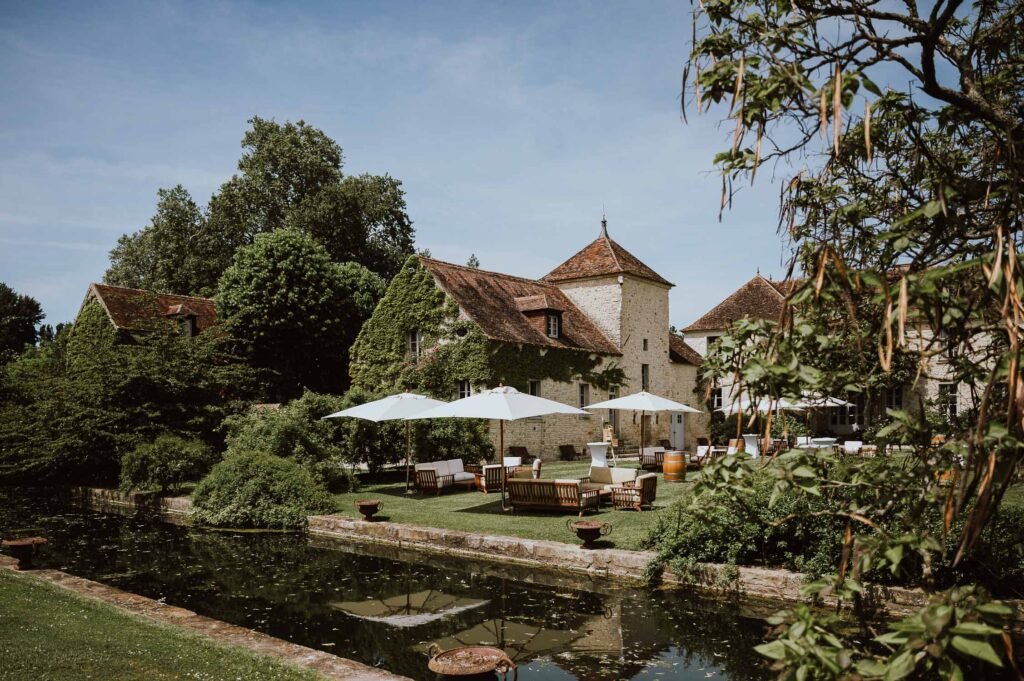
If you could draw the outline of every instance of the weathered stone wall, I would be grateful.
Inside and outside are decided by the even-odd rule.
[[[622,328],[621,319],[624,302],[622,289],[615,275],[582,280],[562,282],[556,284],[576,306],[593,321],[600,330],[616,345],[622,345]]]
[[[600,440],[604,412],[590,416],[555,415],[536,418],[523,419],[505,424],[505,448],[511,445],[527,447],[530,453],[545,460],[558,460],[558,446],[571,443],[579,450],[588,442]],[[578,407],[579,381],[565,382],[546,379],[541,382],[540,397]],[[590,402],[596,402],[607,398],[607,394],[594,386],[590,386]],[[489,427],[491,437],[497,450],[499,436],[499,425],[493,421]],[[601,362],[595,371],[600,371],[607,366],[607,359]]]

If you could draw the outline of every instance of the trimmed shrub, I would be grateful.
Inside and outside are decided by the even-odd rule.
[[[157,490],[162,494],[179,490],[183,483],[200,479],[211,467],[214,457],[212,450],[200,440],[183,438],[175,435],[165,434],[148,443],[141,444],[126,454],[121,461],[120,487],[123,492]]]
[[[294,461],[264,453],[247,451],[233,453],[215,466],[194,490],[192,517],[198,523],[212,527],[298,529],[305,529],[307,516],[334,511],[333,501],[323,486],[316,481],[308,470]]]

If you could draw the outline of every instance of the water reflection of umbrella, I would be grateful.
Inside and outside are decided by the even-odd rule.
[[[402,594],[384,599],[377,598],[358,601],[336,602],[329,603],[330,607],[361,619],[383,623],[397,627],[413,627],[435,621],[454,614],[482,606],[490,601],[461,597],[434,590],[423,590],[418,592]]]
[[[502,649],[517,664],[525,663],[542,656],[554,654],[571,650],[573,642],[583,634],[568,630],[553,629],[503,618],[495,618],[435,642],[444,650],[466,646],[493,646]]]
[[[417,414],[447,403],[406,391],[371,402],[363,404],[328,415],[322,418],[352,417],[375,422],[394,420],[405,420],[405,435],[406,491],[410,491],[410,419],[418,418]]]

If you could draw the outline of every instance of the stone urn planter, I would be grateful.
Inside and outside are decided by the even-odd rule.
[[[4,540],[0,543],[10,554],[14,558],[18,561],[18,570],[28,570],[33,568],[33,559],[38,547],[48,542],[47,538],[37,537],[27,537],[25,538]]]
[[[505,679],[511,670],[517,678],[516,664],[499,648],[486,646],[477,646],[459,647],[444,651],[436,643],[431,645],[428,651],[429,659],[428,668],[442,678],[481,679],[494,679],[495,672]]]
[[[376,499],[372,500],[360,500],[355,503],[356,507],[365,521],[372,522],[372,517],[383,508],[383,501]]]
[[[602,536],[606,536],[612,532],[612,525],[600,521],[578,520],[569,519],[567,522],[567,528],[572,532],[574,532],[583,543],[583,548],[587,549],[591,549],[595,548],[595,542]]]

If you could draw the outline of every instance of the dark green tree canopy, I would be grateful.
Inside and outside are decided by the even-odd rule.
[[[387,279],[394,275],[413,248],[413,230],[400,181],[385,175],[343,176],[341,147],[320,130],[302,121],[279,123],[254,116],[242,141],[243,152],[236,174],[212,196],[205,211],[196,204],[182,186],[161,191],[156,213],[149,226],[131,235],[122,236],[111,254],[111,266],[104,279],[109,283],[183,294],[211,295],[238,247],[252,244],[258,234],[289,228],[306,232],[324,247],[335,262],[356,262]]]
[[[240,248],[221,279],[217,297],[218,312],[225,321],[232,335],[255,365],[275,371],[279,377],[279,389],[285,397],[300,395],[303,388],[338,393],[346,383],[347,351],[364,320],[368,318],[385,288],[380,277],[359,264],[333,262],[324,248],[306,234],[293,229],[283,229],[256,236],[253,245]]]
[[[21,351],[28,345],[34,344],[37,339],[37,326],[44,317],[40,304],[32,297],[18,293],[4,283],[0,282],[0,365]]]

